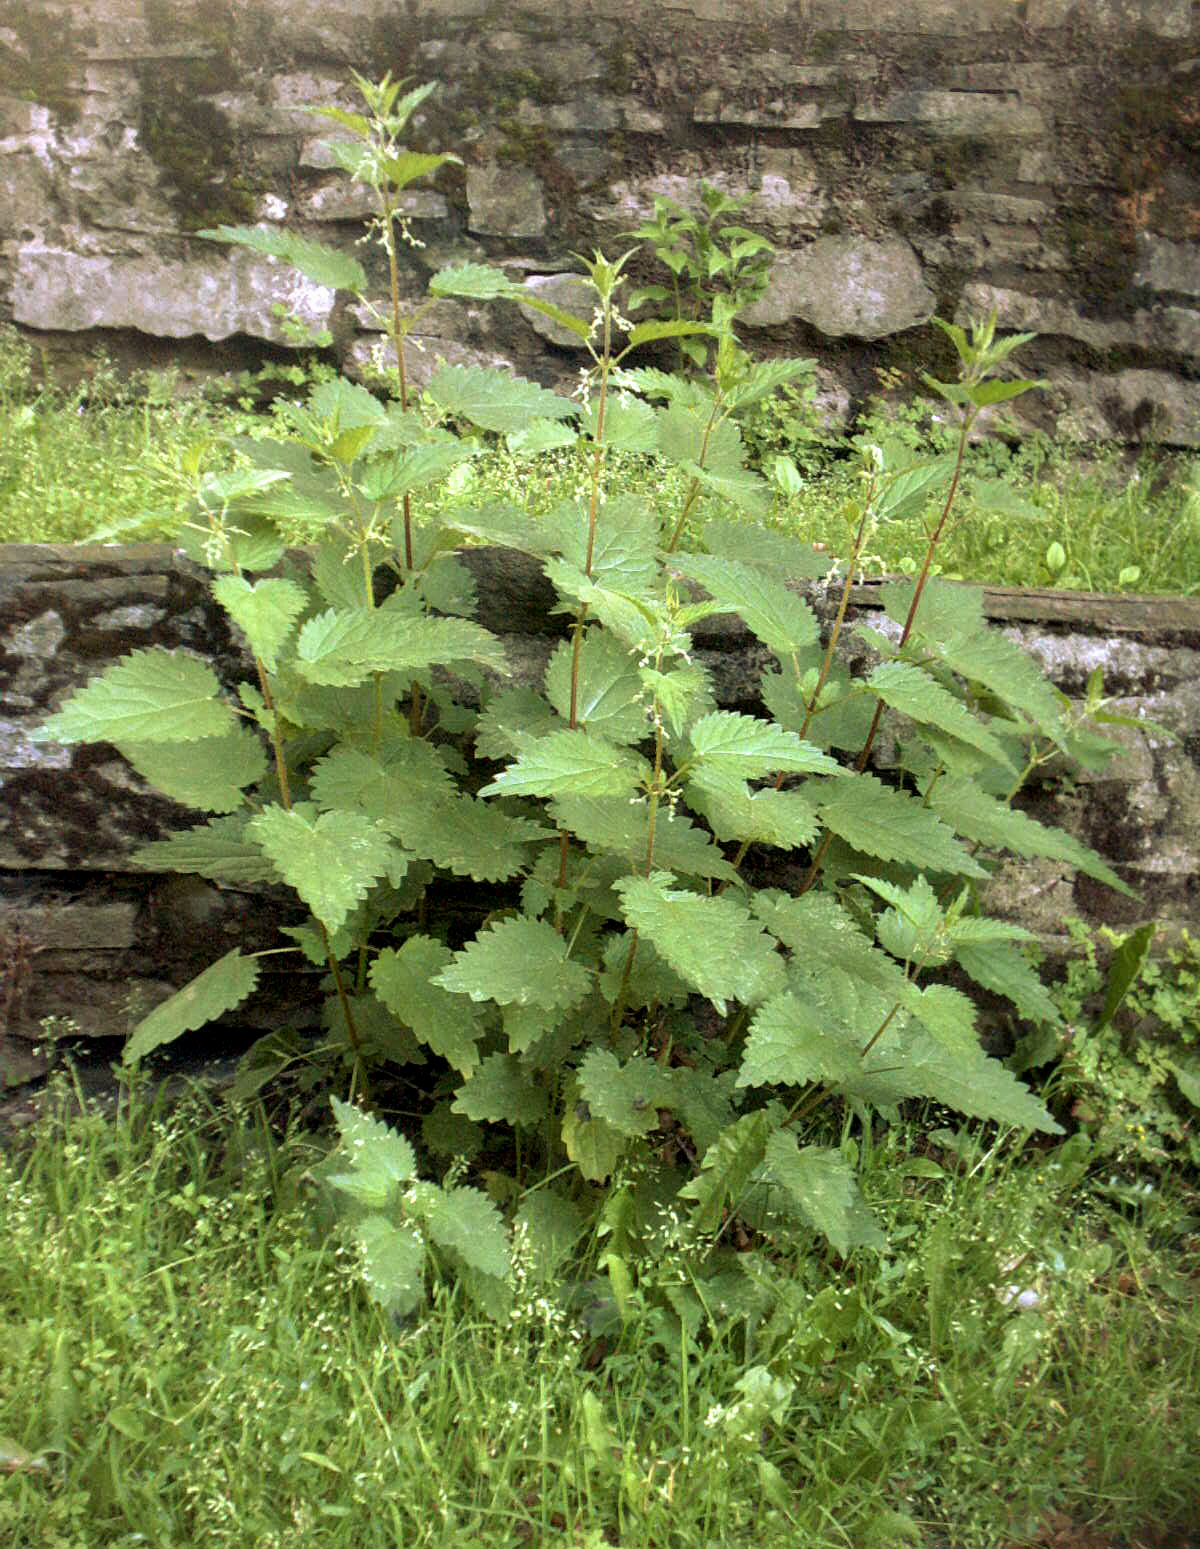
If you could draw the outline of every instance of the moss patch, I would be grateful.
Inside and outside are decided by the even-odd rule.
[[[77,76],[80,63],[79,46],[88,40],[76,35],[67,17],[48,14],[24,0],[10,0],[0,6],[0,27],[6,39],[0,42],[0,93],[49,108],[61,123],[68,126],[77,122],[81,113]]]

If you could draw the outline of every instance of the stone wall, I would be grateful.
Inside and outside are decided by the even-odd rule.
[[[114,549],[0,545],[0,1007],[27,1050],[46,1017],[72,1018],[88,1036],[118,1038],[157,1001],[236,944],[250,950],[277,944],[276,926],[292,918],[285,890],[219,888],[197,878],[150,874],[133,866],[129,856],[139,844],[195,822],[195,815],[150,792],[111,747],[34,744],[28,733],[76,688],[132,649],[155,644],[203,656],[231,687],[253,671],[208,592],[208,575],[166,546]],[[1119,711],[1155,720],[1178,738],[1118,728],[1121,753],[1103,773],[1067,777],[1051,768],[1023,801],[1044,822],[1064,826],[1098,850],[1140,896],[1127,900],[1056,861],[1005,863],[990,883],[989,909],[1024,924],[1053,946],[1067,913],[1123,927],[1147,918],[1200,934],[1200,601],[988,590],[985,607],[992,620],[1031,650],[1065,694],[1082,697],[1089,673],[1099,665]],[[516,681],[540,682],[562,620],[548,614],[548,586],[534,561],[512,551],[476,548],[462,555],[476,572],[483,624],[501,636]],[[723,705],[753,710],[765,653],[733,618],[705,620],[693,634]],[[265,1028],[312,1013],[318,978],[267,958],[262,991],[236,1015],[241,1026]],[[850,624],[878,609],[878,585],[855,590]],[[866,648],[850,628],[844,638],[844,658],[854,671],[868,667]],[[802,587],[828,623],[832,601],[817,582]],[[0,1060],[12,1073],[15,1044],[0,1038]],[[786,866],[770,879],[787,886]]]
[[[1053,384],[1026,413],[1057,433],[1200,445],[1200,24],[1189,0],[410,0],[0,0],[0,319],[13,319],[62,367],[99,342],[120,358],[203,372],[251,362],[263,349],[289,347],[272,305],[282,301],[308,324],[331,327],[342,364],[362,364],[372,337],[345,297],[300,280],[275,262],[196,239],[211,224],[269,221],[348,248],[362,236],[366,205],[332,168],[312,104],[356,105],[351,70],[443,82],[414,127],[413,148],[457,151],[464,159],[404,203],[422,247],[408,250],[405,291],[417,299],[434,268],[467,258],[501,262],[533,288],[560,287],[574,251],[621,250],[660,192],[687,201],[701,178],[752,199],[744,218],[779,246],[770,293],[743,318],[755,352],[815,354],[822,363],[826,403],[839,413],[888,382],[914,383],[921,368],[946,365],[929,315],[966,316],[996,305],[1003,323],[1042,335],[1022,359]],[[570,339],[534,316],[443,301],[428,314],[416,364],[505,359],[551,386],[576,372]],[[381,254],[362,247],[382,288]]]

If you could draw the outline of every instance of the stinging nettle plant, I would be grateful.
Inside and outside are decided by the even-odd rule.
[[[770,487],[745,467],[736,415],[810,370],[808,360],[748,361],[726,316],[628,324],[617,306],[625,257],[584,261],[596,316],[580,320],[478,263],[437,273],[431,294],[532,306],[572,331],[591,352],[585,391],[569,400],[505,372],[441,365],[417,401],[406,377],[394,196],[450,159],[401,151],[397,140],[430,86],[404,95],[388,81],[363,85],[367,114],[327,113],[351,141],[336,150],[343,167],[376,190],[392,300],[384,312],[396,358],[397,397],[386,403],[346,379],[322,384],[289,412],[285,437],[240,443],[244,466],[226,475],[186,469],[194,499],[183,539],[254,655],[254,676],[229,695],[203,661],[163,649],[138,650],[88,684],[38,731],[42,740],[113,742],[152,786],[203,815],[196,827],[140,849],[138,863],[237,885],[285,884],[308,912],[285,947],[325,974],[325,1053],[344,1145],[324,1174],[347,1202],[373,1294],[396,1311],[416,1305],[427,1254],[452,1264],[487,1305],[503,1305],[508,1236],[497,1201],[533,1236],[559,1233],[597,1189],[608,1189],[609,1274],[621,1306],[640,1219],[633,1201],[672,1201],[714,1243],[735,1215],[766,1232],[821,1232],[841,1255],[883,1240],[857,1186],[850,1148],[820,1144],[819,1111],[889,1117],[914,1096],[1022,1130],[1059,1131],[1045,1107],[978,1043],[972,1000],[938,976],[951,963],[1035,1023],[1057,1023],[1055,1006],[1022,949],[1026,931],[982,916],[975,897],[994,851],[1057,857],[1128,892],[1096,855],[1010,806],[1025,777],[1049,753],[1102,761],[1103,751],[1020,649],[984,624],[980,591],[929,579],[953,510],[964,450],[980,410],[1036,385],[997,375],[1027,335],[997,339],[994,318],[966,330],[941,322],[962,363],[958,383],[929,382],[959,416],[958,457],[895,465],[869,447],[833,624],[827,635],[789,580],[817,574],[810,546],[765,527]],[[466,538],[521,549],[539,562],[570,625],[538,687],[511,686],[501,642],[473,621],[474,581],[453,550]],[[502,436],[525,456],[571,446],[585,469],[584,493],[535,522],[501,502],[418,521],[409,502],[479,450],[450,421]],[[923,510],[933,489],[945,492],[919,576],[883,589],[887,628],[858,627],[879,659],[869,675],[852,679],[836,655],[856,567],[877,521]],[[423,1074],[423,1144],[430,1155],[473,1157],[505,1137],[508,1172],[491,1171],[487,1191],[419,1182],[411,1143],[362,1109],[387,1072],[434,1062]],[[253,991],[263,955],[232,950],[136,1026],[125,1053],[129,1062],[235,1008]],[[759,716],[718,709],[691,631],[716,614],[737,614],[770,654]],[[212,235],[285,257],[308,276],[366,298],[369,280],[358,261],[285,232],[224,227]],[[611,487],[605,463],[613,450],[653,455],[688,475],[682,510],[666,511]],[[629,359],[645,346],[682,337],[716,341],[712,375],[693,381]],[[478,884],[491,912],[473,932],[430,905],[435,880]],[[753,885],[750,848],[789,852],[803,863],[794,894]],[[295,1055],[276,1034],[249,1057],[241,1090],[253,1091]],[[729,508],[704,524],[700,551],[681,553],[680,538],[700,499]],[[304,566],[285,553],[284,525],[321,530]],[[887,719],[896,756],[885,781],[870,765]]]

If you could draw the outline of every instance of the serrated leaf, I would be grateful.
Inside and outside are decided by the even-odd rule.
[[[744,907],[728,896],[709,897],[674,888],[670,873],[654,872],[648,877],[627,877],[615,883],[625,920],[652,942],[657,952],[688,983],[725,1013],[728,999],[754,1006],[782,987],[783,965],[773,943]]]
[[[698,720],[688,736],[696,769],[714,773],[721,780],[745,781],[778,772],[842,775],[843,771],[839,764],[796,735],[772,722],[730,711],[716,711]]]
[[[52,741],[62,743],[107,741],[137,743],[190,742],[227,736],[237,726],[232,708],[220,699],[220,683],[210,667],[186,654],[154,647],[134,651],[73,695],[61,709],[29,734],[34,742]]]
[[[918,667],[902,662],[885,662],[876,667],[866,681],[869,689],[888,705],[920,723],[927,723],[974,747],[1005,767],[1015,772],[1014,765],[1002,744],[952,695]]]
[[[429,281],[430,294],[479,300],[508,299],[527,299],[522,287],[514,283],[504,271],[483,264],[467,263],[440,270]]]
[[[289,229],[222,225],[196,232],[195,236],[242,246],[288,263],[315,283],[332,289],[363,293],[367,287],[366,272],[356,258],[307,238]]]
[[[371,1298],[396,1317],[402,1317],[413,1311],[422,1301],[425,1248],[419,1236],[409,1227],[395,1225],[385,1215],[371,1214],[356,1222],[353,1231],[361,1256],[361,1273]]]
[[[451,949],[425,935],[416,935],[408,939],[399,950],[384,947],[375,957],[368,975],[373,991],[390,1012],[413,1031],[416,1037],[463,1074],[468,1074],[479,1064],[478,1044],[484,1030],[480,1014],[470,999],[450,992],[431,981],[452,961]]]
[[[471,1000],[546,1007],[571,1007],[583,998],[590,987],[591,979],[585,967],[569,958],[567,944],[547,922],[522,918],[510,918],[485,928],[464,948],[454,954],[454,961],[431,981],[453,992],[471,996]]]
[[[460,158],[450,153],[420,153],[407,151],[400,154],[383,158],[381,166],[388,179],[397,190],[405,188],[412,183],[437,171],[444,165],[451,163],[461,164]]]
[[[545,1091],[533,1081],[516,1055],[496,1053],[485,1057],[457,1092],[452,1110],[478,1122],[505,1123],[522,1126],[536,1126],[545,1117],[548,1107]]]
[[[633,1137],[643,1136],[659,1126],[658,1108],[670,1106],[673,1091],[672,1072],[663,1068],[647,1056],[633,1056],[622,1062],[608,1050],[593,1048],[586,1055],[578,1070],[579,1092],[595,1117],[604,1121],[623,1135]]]
[[[875,502],[874,511],[878,520],[903,521],[923,510],[928,501],[946,485],[953,474],[955,458],[945,457],[929,463],[921,463],[886,478]]]
[[[716,469],[685,461],[681,466],[704,486],[756,519],[764,518],[768,512],[771,496],[771,485],[759,474],[746,468]]]
[[[201,811],[229,814],[245,802],[244,788],[261,780],[267,771],[267,756],[260,738],[242,724],[227,735],[184,744],[162,743],[118,743],[119,751],[148,783],[172,800]]]
[[[846,910],[831,895],[812,892],[798,897],[771,890],[760,890],[754,899],[754,911],[769,931],[791,950],[797,962],[804,965],[818,981],[828,969],[836,969],[885,997],[889,1004],[902,1000],[906,978],[899,965],[867,939]]]
[[[568,1088],[562,1127],[562,1138],[569,1159],[574,1162],[585,1179],[599,1183],[610,1177],[629,1144],[627,1137],[604,1120],[593,1116],[587,1104],[578,1096],[578,1089],[573,1082]]]
[[[814,1001],[788,990],[771,998],[756,1011],[750,1025],[737,1082],[737,1086],[803,1086],[815,1081],[841,1085],[853,1079],[861,1065],[858,1049],[845,1038],[844,1031]],[[866,1043],[865,1031],[860,1042]]]
[[[635,496],[617,496],[606,501],[599,509],[588,577],[590,581],[611,591],[637,594],[651,592],[657,577],[657,549],[660,523],[657,513],[647,501]],[[587,563],[587,520],[585,514],[582,520],[569,522],[562,548],[564,560],[583,571]]]
[[[983,613],[983,588],[976,586],[964,586],[934,578],[926,584],[917,618],[917,629],[923,639],[944,641],[952,638],[986,634],[988,628]],[[915,581],[905,580],[886,584],[880,588],[880,598],[886,614],[893,622],[903,625],[907,619],[915,589]]]
[[[469,876],[477,882],[506,880],[529,866],[531,858],[528,846],[531,842],[552,837],[552,831],[534,820],[510,816],[498,807],[464,795],[428,804],[412,823],[389,824],[413,853],[458,876]]]
[[[701,1174],[680,1190],[680,1197],[697,1201],[691,1220],[700,1232],[713,1232],[720,1228],[726,1208],[735,1210],[744,1196],[750,1180],[762,1163],[771,1129],[770,1120],[764,1112],[756,1111],[743,1116],[727,1127],[705,1153],[701,1163]]]
[[[713,336],[714,330],[711,324],[685,319],[673,319],[674,320],[648,321],[635,325],[628,335],[628,343],[631,348],[645,343],[663,339],[698,335]]]
[[[603,433],[603,444],[617,450],[630,453],[653,453],[657,443],[657,411],[641,399],[612,394],[606,400]],[[599,424],[599,401],[593,398],[581,412],[580,429],[593,440],[597,440]]]
[[[1053,1027],[1062,1027],[1062,1016],[1030,960],[1009,942],[986,942],[978,945],[955,946],[954,956],[975,982],[1013,1002],[1020,1014],[1032,1022],[1047,1022]]]
[[[519,429],[533,419],[564,419],[577,412],[577,405],[532,382],[497,369],[481,367],[442,366],[432,376],[426,389],[427,394],[445,412],[463,417],[483,429],[503,433]]]
[[[621,745],[636,742],[648,735],[647,712],[636,659],[621,643],[603,630],[591,628],[585,631],[576,663],[574,641],[564,640],[556,648],[545,674],[545,692],[552,705],[566,721],[570,720],[573,673],[578,684],[575,701],[576,724]]]
[[[511,1265],[508,1236],[498,1210],[485,1194],[470,1186],[436,1190],[421,1213],[428,1236],[437,1245],[454,1253],[464,1265],[480,1273],[502,1278],[508,1275]]]
[[[362,471],[358,486],[369,501],[399,500],[403,495],[428,487],[445,478],[455,467],[477,455],[478,449],[468,441],[458,441],[448,444],[438,444],[402,450],[391,456],[376,458]]]
[[[504,759],[516,756],[529,740],[540,740],[562,728],[562,723],[542,696],[529,687],[518,687],[504,691],[489,701],[476,726],[475,749],[479,756],[491,759]]]
[[[151,870],[197,874],[218,882],[246,886],[262,882],[277,882],[281,879],[274,865],[246,832],[248,817],[239,814],[215,819],[210,822],[140,847],[130,856],[134,863]]]
[[[591,849],[620,855],[635,866],[646,862],[649,837],[649,809],[646,801],[631,802],[623,797],[589,797],[564,795],[554,798],[551,809],[556,821]],[[678,874],[736,882],[738,874],[703,831],[695,827],[685,816],[660,813],[656,824],[654,860],[659,866]]]
[[[296,807],[289,811],[273,804],[248,822],[247,835],[256,840],[287,882],[329,930],[335,930],[380,878],[392,872],[397,856],[387,835],[373,820],[355,813],[333,811],[310,819]]]
[[[958,832],[991,848],[1011,851],[1024,856],[1041,856],[1062,860],[1131,898],[1136,893],[1090,849],[1064,831],[1047,828],[966,780],[946,778],[934,784],[929,797],[930,807]]]
[[[513,455],[534,456],[540,453],[574,445],[578,438],[578,430],[563,423],[544,419],[536,419],[519,429],[508,433],[506,443],[508,449]]]
[[[631,795],[649,775],[649,765],[641,755],[578,728],[527,741],[516,760],[478,794],[516,794],[541,796],[568,795]]]
[[[779,391],[782,387],[814,372],[816,365],[814,358],[795,358],[782,357],[755,363],[746,379],[735,386],[725,395],[725,408],[732,412],[740,411]]]
[[[996,630],[989,629],[972,635],[951,635],[944,640],[930,642],[934,655],[952,670],[971,681],[979,683],[1013,708],[1024,711],[1043,733],[1061,746],[1066,735],[1061,704],[1053,686],[1045,679],[1035,661],[1018,645]],[[915,627],[917,635],[925,639],[920,613]]]
[[[725,778],[710,782],[704,769],[687,786],[688,801],[708,822],[721,841],[747,841],[784,849],[802,848],[812,844],[819,830],[819,821],[814,803],[802,791],[780,791],[770,788],[754,790]],[[660,851],[661,864],[675,868]]]
[[[886,1245],[885,1235],[861,1195],[855,1175],[839,1150],[810,1146],[798,1148],[794,1134],[777,1130],[767,1141],[763,1167],[770,1180],[784,1189],[804,1219],[827,1237],[839,1255],[846,1256],[855,1246],[882,1250]]]
[[[638,937],[632,930],[608,934],[604,951],[604,968],[599,977],[599,989],[605,1001],[612,1007],[620,998],[628,1008],[680,1006],[686,1004],[691,992],[688,986],[658,955],[649,941]],[[633,967],[629,967],[631,949],[633,953]]]
[[[275,671],[278,652],[309,603],[302,587],[289,580],[276,578],[249,583],[240,575],[228,574],[213,579],[212,588],[214,596],[246,636],[254,655],[261,659],[268,672]]]
[[[335,1097],[331,1100],[349,1172],[327,1175],[327,1182],[371,1209],[382,1210],[397,1198],[401,1187],[416,1176],[416,1158],[410,1143],[384,1122]]]
[[[820,636],[817,619],[808,603],[777,580],[743,563],[710,555],[671,556],[671,568],[697,582],[724,608],[739,615],[753,634],[778,655],[789,656],[816,642]]]
[[[968,996],[948,985],[932,984],[921,989],[912,984],[906,999],[906,1007],[920,1022],[935,1041],[951,1052],[973,1059],[979,1053],[979,1037],[976,1025],[976,1009]]]
[[[403,833],[406,815],[411,811],[413,822],[419,822],[429,807],[454,795],[454,781],[433,744],[412,737],[383,747],[378,758],[358,748],[339,746],[313,766],[310,788],[312,799],[324,810],[355,810]]]
[[[308,620],[301,630],[297,648],[297,669],[306,680],[318,685],[353,687],[375,672],[420,673],[435,665],[449,666],[457,662],[471,661],[503,673],[509,672],[500,640],[468,619],[405,616],[398,611],[380,608],[348,611],[330,610]]]
[[[949,1050],[927,1035],[909,1041],[903,1073],[906,1095],[930,1097],[965,1114],[1022,1129],[1058,1134],[1064,1133],[1039,1100],[1011,1072],[979,1049],[972,1055],[963,1050]]]
[[[153,1009],[133,1030],[123,1050],[123,1064],[134,1064],[152,1050],[173,1041],[186,1032],[197,1030],[242,1003],[254,990],[259,975],[259,961],[253,957],[244,957],[235,947],[171,997]]]
[[[884,786],[876,777],[862,773],[851,779],[835,782],[817,798],[818,811],[825,825],[854,849],[880,859],[897,861],[919,868],[984,878],[987,874],[940,819],[907,793]]]
[[[744,471],[741,434],[737,426],[731,419],[721,419],[716,416],[714,402],[709,395],[675,394],[658,419],[658,447],[663,456],[682,466],[694,468],[701,466],[716,473],[733,476]]]
[[[830,567],[829,556],[815,550],[812,544],[757,524],[730,520],[709,520],[702,529],[702,540],[710,554],[725,561],[732,561],[791,580],[814,579],[825,575]]]

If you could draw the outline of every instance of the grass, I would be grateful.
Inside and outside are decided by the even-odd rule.
[[[0,1264],[0,1540],[19,1549],[317,1544],[337,1548],[620,1544],[625,1549],[725,1549],[750,1543],[969,1549],[1033,1543],[1054,1519],[1131,1535],[1149,1524],[1188,1526],[1195,1506],[1194,1439],[1200,1432],[1200,1222],[1195,1191],[1169,1174],[1129,1185],[1087,1175],[1076,1142],[1042,1153],[968,1131],[926,1133],[914,1161],[911,1134],[861,1139],[864,1190],[887,1226],[890,1251],[841,1260],[815,1243],[746,1242],[701,1283],[703,1248],[667,1219],[635,1272],[622,1323],[590,1243],[572,1263],[536,1266],[520,1256],[512,1315],[492,1323],[437,1277],[422,1315],[397,1329],[364,1296],[355,1265],[300,1180],[325,1142],[295,1128],[279,1136],[256,1113],[223,1111],[198,1094],[172,1111],[135,1084],[113,1120],[89,1111],[64,1079],[29,1137],[0,1161],[5,1247]]]
[[[939,554],[943,573],[955,578],[1018,587],[1047,586],[1109,592],[1200,594],[1200,461],[1147,448],[1132,462],[1124,447],[1058,447],[1042,436],[1012,447],[993,439],[974,449],[959,515]],[[158,539],[176,534],[184,506],[178,475],[188,458],[204,457],[203,466],[216,471],[233,460],[223,436],[271,434],[274,421],[245,407],[176,398],[169,374],[122,386],[112,369],[101,364],[86,388],[69,395],[30,387],[28,351],[11,329],[0,343],[0,542],[77,542],[100,531],[125,542]],[[845,506],[861,488],[849,442],[796,441],[802,483],[795,493],[775,492],[770,523],[823,546],[833,560],[846,546]],[[569,458],[548,454],[529,462],[494,446],[435,499],[456,502],[519,497],[533,516],[582,490],[581,471]],[[920,405],[898,410],[873,409],[857,428],[866,439],[887,439],[922,457],[946,452],[944,432]],[[614,458],[621,490],[643,494],[666,511],[680,508],[684,476],[642,457]],[[881,523],[872,542],[871,567],[884,574],[916,568],[924,554],[921,522]],[[786,440],[753,444],[768,466]],[[694,528],[710,513],[700,509]]]

